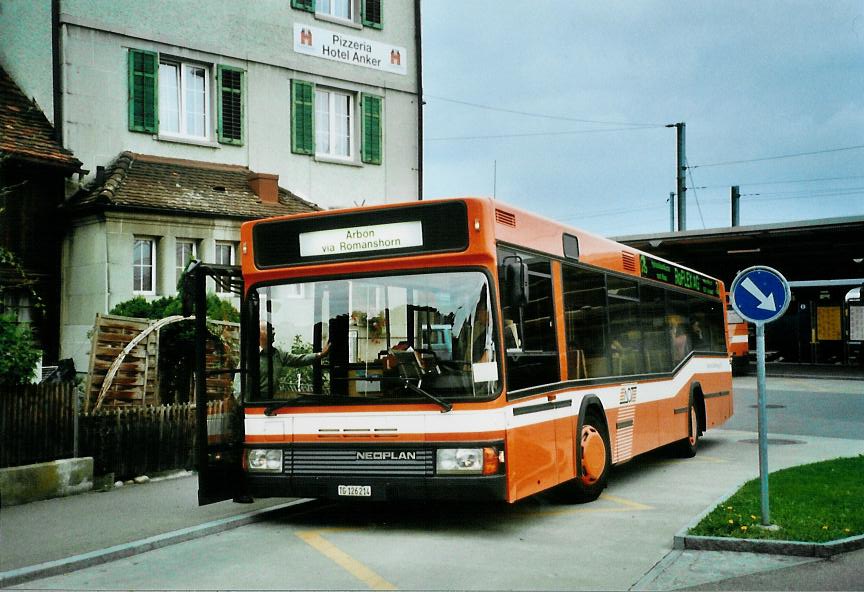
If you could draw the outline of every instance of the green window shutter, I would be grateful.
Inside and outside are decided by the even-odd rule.
[[[314,85],[309,82],[297,80],[291,80],[291,141],[293,153],[300,154],[313,155],[315,151],[314,124]]]
[[[158,95],[157,91],[158,77],[158,55],[154,52],[130,49],[128,53],[129,130],[138,132],[153,133],[158,132]]]
[[[382,97],[366,94],[361,95],[362,118],[361,122],[362,126],[362,143],[361,158],[364,163],[380,165],[382,161],[382,127],[381,123]]]
[[[362,14],[362,25],[378,29],[383,29],[382,0],[362,0],[361,12]]]
[[[291,0],[291,4],[292,8],[298,9],[314,13],[315,11],[315,0]]]
[[[243,121],[245,106],[244,95],[244,86],[245,72],[240,69],[219,65],[217,73],[218,140],[220,143],[238,145],[243,145]]]

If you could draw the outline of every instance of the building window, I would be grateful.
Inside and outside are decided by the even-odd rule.
[[[291,80],[291,145],[293,153],[316,156],[353,163],[359,150],[362,163],[378,165],[382,164],[383,144],[382,125],[384,102],[383,97],[361,93],[359,124],[355,123],[355,105],[357,100],[356,94],[325,88],[317,88],[313,83],[300,80]],[[359,147],[357,140],[358,127],[360,135]]]
[[[195,240],[183,239],[178,239],[176,242],[175,259],[176,275],[177,280],[179,281],[190,261],[196,257],[197,253],[197,246]]]
[[[315,145],[316,155],[338,158],[350,159],[352,156],[353,96],[332,90],[315,89]]]
[[[233,265],[235,257],[235,247],[233,243],[217,241],[215,245],[215,263],[221,265]],[[230,294],[231,291],[227,285],[220,285],[217,281],[216,289],[216,293],[221,294]]]
[[[356,7],[359,3],[361,25],[378,29],[383,29],[382,0],[337,0],[290,0],[293,8],[329,17],[355,21]]]
[[[154,134],[159,133],[168,138],[190,139],[196,141],[209,141],[213,135],[212,106],[214,101],[212,86],[213,67],[205,64],[187,63],[160,56],[155,52],[130,49],[128,62],[129,106],[129,131]],[[243,145],[245,109],[245,70],[219,64],[216,68],[217,139],[221,144]]]
[[[133,292],[139,294],[155,294],[155,275],[156,271],[155,250],[155,240],[148,238],[135,238],[133,250]]]
[[[315,10],[317,14],[329,16],[335,18],[349,20],[353,20],[352,7],[353,0],[317,0],[315,4]]]
[[[210,96],[209,71],[206,67],[193,64],[169,62],[164,61],[159,64],[159,133],[199,139],[208,139],[210,126]]]

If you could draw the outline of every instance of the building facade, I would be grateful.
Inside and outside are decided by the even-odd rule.
[[[30,2],[4,1],[0,13],[0,63],[54,123],[64,147],[72,152],[88,173],[79,187],[69,187],[65,213],[68,223],[62,258],[61,356],[73,357],[79,370],[86,366],[93,318],[135,295],[153,298],[174,293],[177,262],[191,255],[213,262],[233,262],[241,223],[245,219],[318,207],[327,208],[420,199],[421,103],[419,1],[356,0],[162,1],[61,0]],[[234,186],[235,208],[217,178],[227,169],[248,178],[248,193]],[[127,183],[144,181],[160,199],[142,200]],[[163,174],[138,178],[136,168],[152,168],[162,158]],[[201,183],[187,183],[181,176],[199,175]],[[252,206],[269,203],[261,212]],[[275,199],[261,197],[262,189]]]

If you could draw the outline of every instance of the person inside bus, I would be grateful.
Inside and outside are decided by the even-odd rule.
[[[673,358],[673,363],[676,365],[684,359],[691,350],[690,343],[690,339],[687,331],[683,324],[679,323],[672,326],[670,330],[672,340]]]
[[[270,324],[263,320],[260,324],[259,341],[260,356],[259,361],[260,372],[259,376],[261,392],[266,392],[268,388],[269,376],[268,364],[272,362],[273,377],[274,383],[277,383],[284,367],[301,367],[310,365],[328,356],[330,348],[330,341],[326,342],[320,352],[314,352],[303,354],[284,352],[275,347],[275,332]]]
[[[488,362],[493,360],[493,348],[491,332],[491,321],[488,309],[485,284],[481,289],[479,298],[475,308],[473,322],[471,326],[470,341],[471,363],[481,363]]]
[[[695,319],[691,324],[690,332],[692,340],[692,346],[694,350],[700,350],[705,348],[706,342],[704,336],[703,330],[699,321]]]

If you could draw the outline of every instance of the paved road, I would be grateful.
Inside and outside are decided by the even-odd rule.
[[[720,580],[720,589],[771,588],[769,571],[781,568],[790,576],[773,588],[793,587],[799,572],[804,583],[829,574],[832,582],[849,583],[860,562],[848,561],[849,572],[834,569],[834,565],[785,557],[743,554],[670,553],[673,535],[693,518],[744,481],[758,475],[755,421],[745,431],[725,429],[709,432],[696,459],[678,460],[659,450],[613,470],[610,488],[598,502],[582,506],[561,505],[551,496],[537,496],[514,505],[439,504],[344,505],[315,502],[296,513],[79,571],[22,585],[30,589],[480,589],[546,590],[560,589],[657,590],[703,585]],[[773,438],[793,441],[771,447],[769,459],[772,470],[828,458],[864,453],[864,439],[815,437],[806,432],[814,423],[799,426],[778,416],[770,426]],[[816,399],[856,404],[852,385],[802,384],[798,380],[776,395],[792,413]],[[752,378],[736,380],[737,420],[747,421],[748,389],[752,391]],[[822,406],[854,422],[838,403]],[[830,582],[812,588],[835,589]],[[776,433],[776,425],[793,433]],[[750,573],[749,579],[727,580]],[[93,515],[94,524],[106,517]]]
[[[753,434],[720,429],[709,435],[696,459],[679,460],[662,453],[653,453],[614,470],[611,487],[598,502],[582,506],[561,505],[549,496],[538,496],[513,505],[432,504],[356,505],[313,504],[304,512],[168,547],[112,563],[26,584],[25,588],[52,589],[203,589],[499,589],[532,590],[591,589],[629,590],[669,552],[673,535],[697,514],[744,480],[757,475],[756,446],[745,442]],[[801,443],[777,448],[772,461],[776,468],[843,454],[864,453],[864,441],[800,437]],[[711,580],[687,580],[688,585]]]
[[[782,434],[825,436],[856,439],[864,438],[864,381],[819,379],[808,380],[774,377],[767,377],[768,427],[769,433]],[[723,428],[757,432],[756,387],[755,377],[734,378],[735,414]]]

